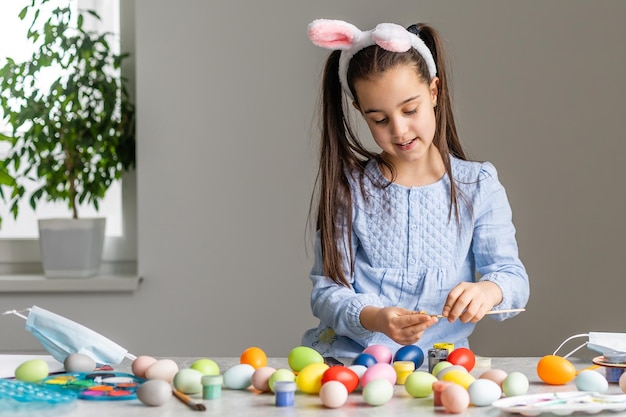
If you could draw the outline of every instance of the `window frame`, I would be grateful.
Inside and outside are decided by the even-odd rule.
[[[123,173],[121,185],[122,225],[122,236],[106,236],[104,244],[101,270],[101,274],[117,274],[136,273],[137,265],[137,211],[136,170]],[[33,274],[42,273],[41,261],[38,238],[1,238],[0,243],[0,275]],[[128,85],[131,96],[134,100],[135,73],[134,28],[134,1],[108,0],[118,2],[120,35],[120,50],[131,54],[122,67],[122,75],[128,79]],[[92,0],[77,0],[90,8],[96,2]]]

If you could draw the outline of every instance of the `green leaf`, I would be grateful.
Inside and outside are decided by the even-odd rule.
[[[2,168],[0,168],[0,184],[2,185],[6,185],[11,186],[15,184],[15,179],[11,176]]]

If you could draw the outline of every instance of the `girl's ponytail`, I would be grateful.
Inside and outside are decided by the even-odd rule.
[[[318,201],[316,226],[319,231],[324,264],[324,274],[339,284],[349,286],[344,266],[342,252],[352,261],[353,257],[351,246],[352,210],[351,211],[352,199],[347,172],[363,172],[367,160],[375,156],[363,146],[352,131],[344,105],[344,100],[339,75],[339,65],[340,51],[333,51],[327,60],[323,73],[321,105],[321,139],[318,171],[316,185]],[[347,248],[338,248],[339,242],[346,242]],[[349,272],[352,273],[352,264]]]

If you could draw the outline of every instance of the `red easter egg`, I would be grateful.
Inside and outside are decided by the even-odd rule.
[[[475,365],[476,359],[474,353],[470,349],[461,347],[453,350],[448,356],[446,360],[454,365],[459,365],[464,367],[469,372],[471,372]]]
[[[358,374],[351,369],[344,366],[332,366],[323,373],[322,378],[322,385],[329,381],[333,380],[341,382],[346,388],[349,393],[353,392],[357,387],[359,383],[359,378]]]

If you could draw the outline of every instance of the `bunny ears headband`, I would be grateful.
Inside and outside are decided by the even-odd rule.
[[[374,29],[367,31],[362,31],[352,24],[340,20],[318,19],[310,23],[308,27],[308,35],[313,44],[331,50],[341,50],[339,65],[339,78],[343,89],[350,98],[354,100],[349,88],[347,80],[348,65],[352,57],[359,51],[369,46],[376,45],[390,52],[407,52],[412,46],[424,58],[427,64],[431,79],[437,74],[436,66],[431,52],[420,38],[399,25],[391,23],[380,23]]]

